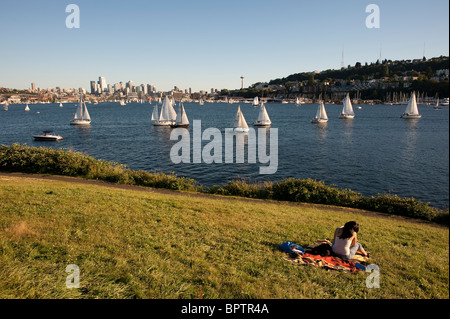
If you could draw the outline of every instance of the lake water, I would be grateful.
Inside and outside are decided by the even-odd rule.
[[[272,121],[272,128],[278,128],[278,169],[274,175],[259,175],[260,163],[250,164],[225,163],[175,164],[170,160],[170,150],[176,142],[170,140],[170,128],[153,126],[150,121],[152,106],[148,104],[129,103],[125,106],[106,102],[95,105],[87,104],[92,120],[91,127],[82,127],[68,125],[76,109],[75,103],[67,103],[62,109],[56,104],[31,104],[29,113],[24,111],[25,105],[20,104],[10,105],[8,111],[0,111],[0,144],[10,145],[15,143],[77,150],[96,158],[126,164],[130,169],[165,172],[192,178],[205,185],[219,185],[237,177],[260,181],[266,180],[277,181],[286,177],[311,178],[324,181],[328,185],[351,189],[365,195],[396,194],[402,197],[413,197],[440,208],[449,208],[449,107],[437,110],[429,106],[418,106],[423,118],[419,120],[404,120],[399,117],[405,109],[405,105],[363,105],[361,109],[355,109],[356,117],[352,120],[338,120],[342,105],[325,105],[330,120],[324,127],[309,123],[317,109],[317,104],[304,104],[298,107],[292,104],[265,104]],[[206,103],[202,106],[197,103],[184,103],[189,120],[201,120],[202,130],[212,127],[222,130],[232,126],[238,104]],[[58,142],[37,142],[31,137],[49,129],[65,138]],[[249,126],[257,117],[258,109],[246,103],[240,105]]]

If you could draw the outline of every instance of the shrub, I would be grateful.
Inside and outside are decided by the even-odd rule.
[[[233,180],[221,186],[216,185],[209,188],[197,184],[195,180],[189,178],[176,176],[173,172],[169,174],[130,170],[122,164],[95,159],[82,153],[65,150],[56,150],[49,148],[36,148],[17,144],[13,144],[9,147],[4,145],[0,146],[0,171],[4,171],[75,176],[101,180],[109,182],[183,191],[191,191],[222,195],[296,202],[303,202],[356,208],[421,219],[448,225],[449,221],[449,211],[442,211],[412,198],[401,198],[395,195],[379,195],[375,197],[365,197],[358,193],[347,189],[340,189],[326,185],[321,181],[310,179],[299,179],[289,178],[275,183],[271,182],[248,182],[243,179]]]

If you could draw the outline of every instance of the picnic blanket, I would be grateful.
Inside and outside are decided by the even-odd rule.
[[[329,240],[318,240],[318,241],[310,245],[305,249],[303,249],[304,253],[292,258],[286,258],[290,261],[302,265],[306,265],[308,264],[327,269],[336,270],[346,272],[353,273],[357,271],[365,271],[365,266],[361,263],[365,263],[368,258],[357,254],[352,260],[345,260],[335,256],[326,256],[314,255],[310,253],[313,248],[323,244],[328,244],[331,248],[332,244]],[[285,243],[280,245],[280,248],[283,249],[281,246],[287,244]]]

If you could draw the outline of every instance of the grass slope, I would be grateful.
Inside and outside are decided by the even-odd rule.
[[[424,222],[342,209],[338,211],[320,207],[248,200],[216,196],[140,191],[51,180],[21,178],[13,175],[0,177],[0,298],[278,298],[449,298],[449,228]],[[359,240],[372,254],[371,262],[379,266],[380,272],[380,289],[368,289],[365,283],[368,273],[362,272],[350,274],[293,264],[283,259],[286,255],[277,248],[282,242],[289,241],[305,246],[319,239],[331,239],[334,228],[349,220],[357,220],[360,224]],[[67,289],[65,283],[67,275],[65,271],[67,264],[78,264],[81,273],[80,289]]]

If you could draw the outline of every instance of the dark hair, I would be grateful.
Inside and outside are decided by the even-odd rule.
[[[338,238],[345,239],[349,238],[353,236],[353,232],[356,232],[356,234],[359,230],[359,226],[357,222],[355,221],[348,221],[344,226],[341,234]]]

